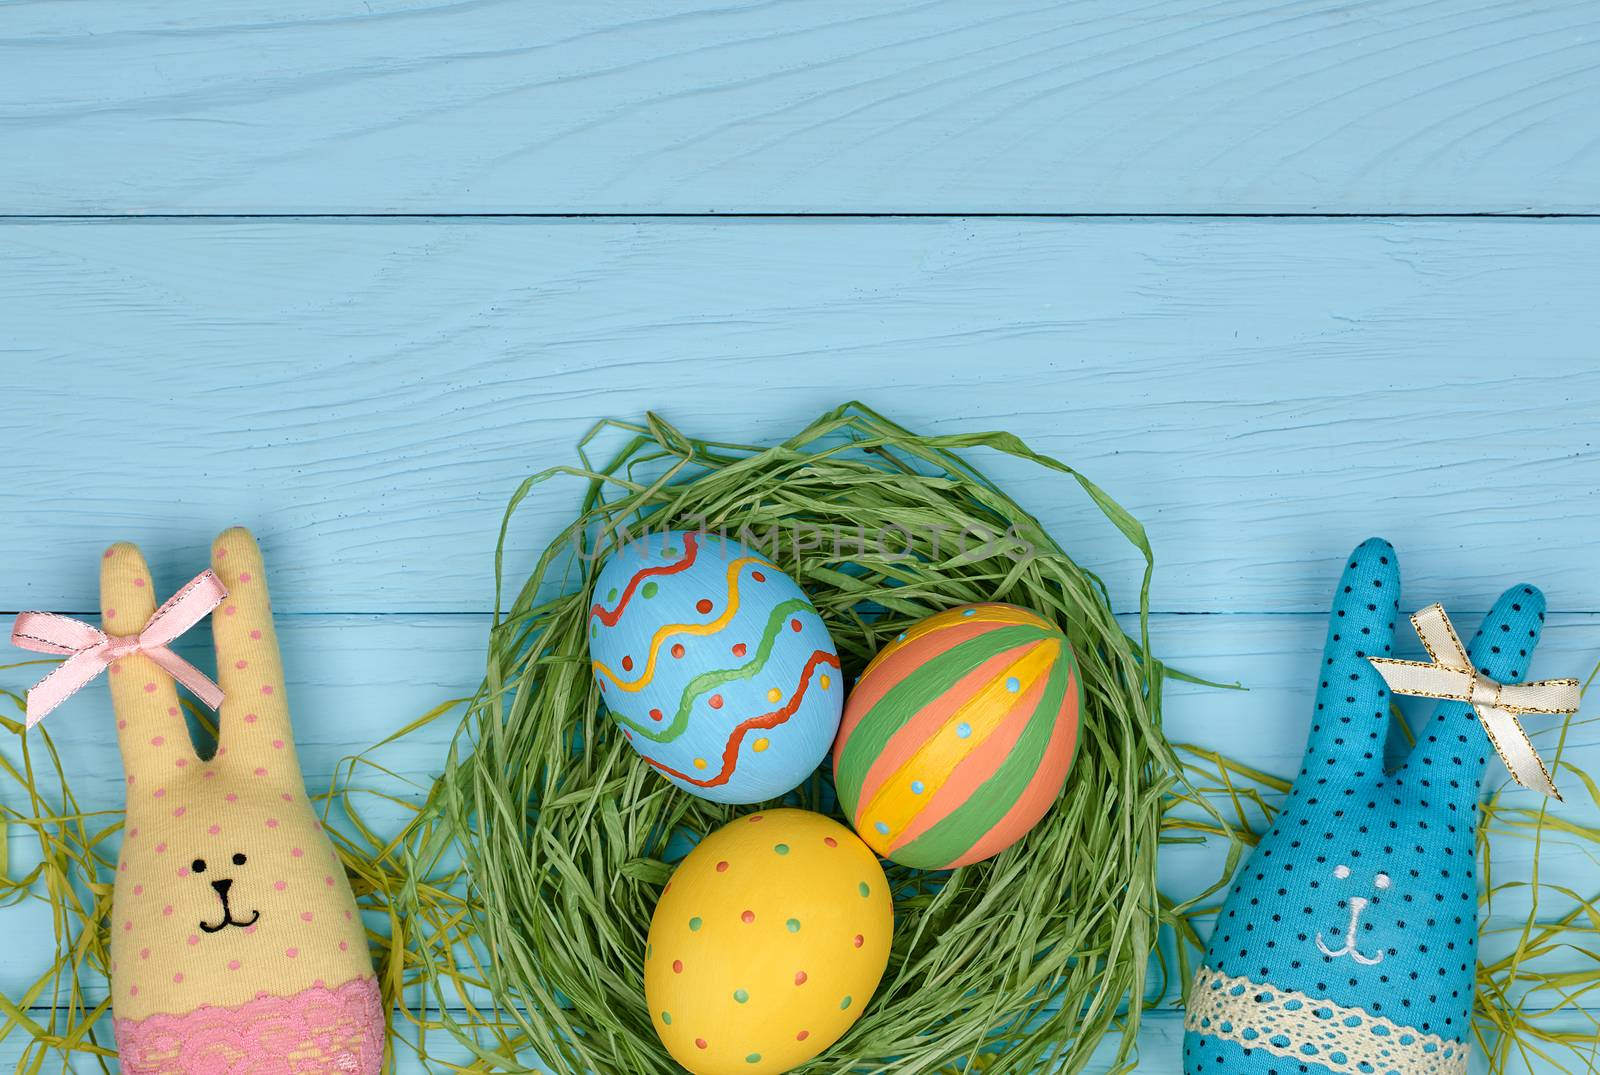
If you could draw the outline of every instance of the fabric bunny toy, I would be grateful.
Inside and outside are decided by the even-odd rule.
[[[1490,745],[1472,707],[1461,701],[1441,702],[1405,762],[1392,774],[1382,770],[1391,692],[1368,658],[1389,658],[1399,611],[1400,576],[1395,552],[1387,542],[1372,538],[1353,551],[1336,593],[1304,764],[1284,807],[1239,874],[1225,902],[1189,997],[1184,1048],[1186,1075],[1295,1075],[1306,1072],[1358,1075],[1465,1075],[1474,987],[1478,922],[1475,856],[1479,793]],[[1470,646],[1471,668],[1502,685],[1522,681],[1541,631],[1545,600],[1533,586],[1518,585],[1502,594]]]
[[[217,754],[208,760],[195,755],[171,677],[142,651],[114,658],[109,676],[127,785],[127,823],[114,892],[112,928],[112,997],[122,1070],[129,1075],[247,1072],[257,1075],[304,1075],[327,1072],[375,1075],[382,1065],[386,1021],[360,918],[340,863],[307,798],[296,757],[260,552],[249,532],[238,528],[221,534],[213,547],[213,570],[228,592],[212,616],[222,701]],[[150,573],[137,547],[121,543],[106,551],[102,566],[102,624],[111,641],[141,632],[156,610]]]

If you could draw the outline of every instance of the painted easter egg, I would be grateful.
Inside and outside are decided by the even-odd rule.
[[[875,855],[845,827],[819,813],[780,808],[736,819],[707,836],[680,864],[659,899],[648,933],[644,971],[646,999],[653,1025],[673,1058],[696,1075],[786,1072],[828,1048],[861,1016],[886,967],[892,939],[893,911],[887,880]]]
[[[835,748],[835,778],[841,805],[864,840],[883,857],[924,869],[952,868],[989,858],[1016,843],[1042,818],[1061,792],[1074,755],[1082,697],[1075,657],[1063,632],[1029,610],[1005,604],[978,604],[940,612],[907,629],[874,657],[851,693]]]
[[[599,574],[589,620],[591,666],[606,707],[642,758],[678,786],[694,794],[723,803],[756,803],[787,793],[811,775],[827,753],[839,724],[844,695],[835,645],[814,606],[794,581],[760,554],[738,542],[715,534],[676,531],[646,535],[617,550]]]

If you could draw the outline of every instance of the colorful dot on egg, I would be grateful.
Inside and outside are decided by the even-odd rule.
[[[673,972],[680,975],[683,971],[683,964],[681,960],[674,960],[672,966]]]
[[[752,748],[756,753],[764,752],[770,745],[769,739],[763,737],[755,740],[752,744]]]
[[[751,1053],[745,1057],[746,1063],[753,1064],[761,1063],[762,1055],[759,1053]]]
[[[824,837],[824,845],[830,848],[836,848],[838,845],[837,840],[832,837]]]
[[[594,622],[592,621],[590,625],[590,635],[591,639],[597,638],[599,622]]]
[[[747,645],[741,642],[733,645],[731,649],[732,655],[736,657],[743,657],[748,653]]]
[[[711,613],[713,605],[709,599],[701,598],[696,604],[696,610],[702,615]]]
[[[915,795],[919,795],[923,794],[925,790],[925,786],[923,782],[919,780],[913,780],[910,786],[911,792]]]
[[[703,924],[703,920],[697,916],[690,918],[688,925],[691,932],[696,932],[700,930]]]
[[[653,598],[659,590],[658,584],[654,581],[649,581],[642,587],[641,594],[646,599]]]
[[[749,995],[747,991],[741,988],[734,991],[733,998],[737,1003],[742,1004],[748,1003]]]
[[[702,1050],[706,1049],[708,1046],[706,1040],[702,1038],[696,1038],[695,1043],[696,1047]]]
[[[672,657],[680,659],[685,655],[685,647],[680,643],[675,643],[671,648],[670,652]]]
[[[864,881],[859,883],[858,888],[860,895],[864,898],[870,897],[871,889],[867,882]]]
[[[651,719],[658,722],[664,719],[664,713],[658,708],[649,710],[649,715]]]
[[[788,845],[783,843],[779,843],[774,846],[775,853],[782,855],[787,855],[790,849]]]
[[[663,557],[675,557],[679,555],[679,550],[675,547],[664,547],[663,552]]]
[[[794,977],[794,983],[797,987],[803,985],[808,980],[808,976],[805,971],[797,971]]]
[[[753,580],[759,583],[767,580],[765,574],[760,571],[753,571],[751,576]]]
[[[853,1002],[853,998],[849,995],[845,995],[841,1000],[839,1006],[840,1010],[847,1010]]]
[[[791,629],[795,632],[800,632],[802,629],[802,622],[797,618],[791,618],[790,623]]]
[[[1017,693],[1020,689],[1020,681],[1017,677],[1013,676],[1006,679],[1005,685],[1008,692]]]
[[[853,939],[853,944],[855,948],[861,948],[864,944],[864,936],[858,933]]]
[[[747,909],[741,913],[741,920],[746,924],[753,924],[755,920],[755,915],[753,911]]]
[[[820,687],[825,690],[831,688],[831,680],[830,676],[826,674],[821,674],[819,681]]]
[[[973,608],[968,608],[963,610],[962,615],[964,617],[971,617],[975,615],[977,610]]]
[[[672,1025],[672,1018],[669,1011],[663,1010],[661,1013],[661,1020],[666,1025]]]
[[[769,702],[776,702],[780,700],[782,696],[782,692],[779,688],[773,687],[767,693],[767,698]]]
[[[796,1041],[805,1041],[809,1036],[809,1030],[802,1029],[796,1035]]]
[[[715,710],[720,710],[723,706],[724,700],[721,694],[713,694],[708,699],[708,705]]]
[[[615,602],[618,596],[618,591],[614,586],[607,593],[606,602]]]
[[[715,868],[717,872],[722,873],[727,871],[729,867],[729,863],[724,860],[717,863]]]
[[[634,663],[631,656],[624,656],[622,659],[621,664],[624,671],[630,671],[633,669]]]
[[[896,642],[903,642],[906,637],[906,633],[902,631],[902,632],[897,635],[895,639]]]
[[[699,770],[705,770],[708,764],[706,759],[698,757],[692,760],[694,767]]]
[[[647,947],[645,957],[647,961],[651,959],[653,955],[653,944],[647,944]]]
[[[971,736],[972,730],[970,723],[965,722],[961,722],[957,727],[956,731],[959,738],[965,739]]]
[[[787,930],[791,933],[796,933],[800,931],[801,925],[800,920],[793,918],[789,918],[786,923]]]
[[[874,827],[876,831],[883,835],[887,835],[891,828],[884,822],[880,820],[874,823]]]

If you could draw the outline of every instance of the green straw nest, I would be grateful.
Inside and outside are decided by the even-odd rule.
[[[609,546],[640,529],[709,529],[752,542],[801,584],[827,622],[850,680],[894,633],[932,612],[970,602],[1004,600],[1041,612],[1066,630],[1080,661],[1086,701],[1075,765],[1058,805],[1019,845],[991,860],[937,876],[886,863],[896,902],[895,942],[884,980],[857,1025],[801,1071],[933,1072],[978,1059],[990,1071],[1078,1070],[1113,1025],[1135,1025],[1148,983],[1160,925],[1182,925],[1156,890],[1156,857],[1166,804],[1182,770],[1160,727],[1161,668],[1144,641],[1123,634],[1100,581],[1063,551],[1029,514],[953,452],[989,447],[1069,475],[1150,564],[1150,551],[1141,526],[1086,479],[1002,433],[921,438],[856,405],[825,415],[790,441],[766,449],[693,440],[653,418],[605,465],[554,469],[527,480],[512,500],[506,522],[538,483],[564,473],[588,479],[582,512],[545,552],[491,632],[487,677],[440,783],[435,806],[458,843],[476,898],[470,911],[499,1010],[557,1071],[631,1074],[679,1071],[657,1038],[644,1003],[642,972],[647,925],[685,834],[705,834],[737,813],[678,791],[642,763],[610,722],[591,679],[586,632],[592,585]],[[786,801],[842,817],[821,772]]]

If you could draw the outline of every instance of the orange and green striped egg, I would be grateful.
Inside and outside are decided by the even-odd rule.
[[[1043,818],[1062,791],[1075,751],[1083,695],[1076,660],[1067,638],[1056,626],[1025,608],[988,602],[946,610],[907,629],[876,655],[850,693],[834,750],[835,778],[841,805],[864,841],[877,853],[902,864],[925,869],[953,868],[986,859],[1012,846]]]
[[[645,761],[678,787],[715,802],[742,804],[760,802],[786,793],[808,778],[827,755],[839,723],[844,692],[835,645],[818,612],[798,585],[761,553],[733,539],[713,533],[674,531],[639,536],[614,552],[597,577],[588,626],[593,675],[607,710]]]

